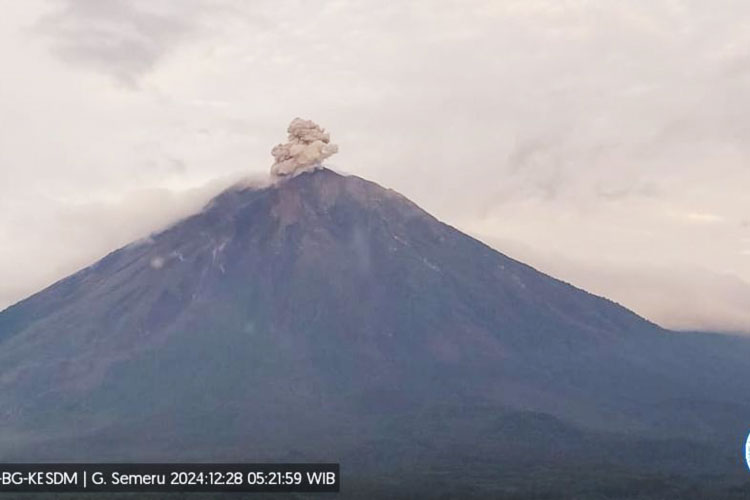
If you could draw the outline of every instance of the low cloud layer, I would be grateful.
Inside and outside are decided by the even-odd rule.
[[[274,176],[289,176],[320,167],[323,161],[338,152],[338,146],[330,143],[330,135],[322,128],[312,121],[299,118],[295,118],[287,128],[288,136],[288,142],[274,147],[271,153],[275,160],[270,172]]]

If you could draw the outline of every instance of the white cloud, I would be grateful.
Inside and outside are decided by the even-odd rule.
[[[689,221],[699,223],[712,223],[721,222],[725,219],[723,217],[718,215],[709,213],[692,212],[684,215]]]

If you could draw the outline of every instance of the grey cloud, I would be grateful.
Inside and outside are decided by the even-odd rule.
[[[136,85],[138,78],[152,69],[172,49],[194,31],[192,21],[188,14],[192,11],[190,2],[170,4],[171,8],[162,12],[152,9],[155,3],[131,0],[62,0],[57,10],[39,20],[35,29],[51,38],[53,50],[65,60],[85,66],[112,76],[121,83],[131,87]]]
[[[651,182],[639,181],[630,184],[615,186],[609,186],[601,184],[597,185],[596,190],[597,195],[601,198],[610,201],[621,201],[633,196],[644,197],[657,197],[664,194],[657,184]]]
[[[560,142],[556,141],[537,139],[530,139],[520,143],[509,153],[506,170],[510,178],[514,177],[522,179],[517,184],[530,187],[525,196],[540,196],[544,199],[551,200],[557,196],[560,190],[564,188],[566,181],[566,176],[562,159],[563,155],[559,148]]]

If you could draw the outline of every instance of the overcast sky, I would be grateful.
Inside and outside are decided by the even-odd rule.
[[[327,128],[340,149],[329,165],[396,189],[442,219],[506,253],[565,280],[611,298],[668,327],[750,332],[750,3],[743,1],[446,1],[144,0],[0,0],[0,117],[0,308],[16,301],[131,241],[193,210],[241,175],[267,175],[271,147],[285,139],[285,127],[294,116],[312,119]]]

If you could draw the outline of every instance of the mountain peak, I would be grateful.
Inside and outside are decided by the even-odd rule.
[[[2,457],[67,460],[279,459],[279,449],[306,459],[361,455],[357,450],[382,436],[394,443],[402,441],[391,433],[402,417],[422,430],[423,415],[443,415],[441,407],[460,415],[468,429],[474,425],[471,415],[484,415],[496,433],[495,417],[508,409],[524,409],[523,422],[538,412],[611,431],[661,425],[627,413],[634,399],[670,400],[684,390],[679,377],[691,375],[672,353],[674,336],[609,300],[560,282],[444,224],[393,190],[353,175],[343,175],[318,165],[278,177],[264,187],[236,185],[217,196],[203,210],[141,241],[113,251],[103,259],[0,313],[0,395],[6,410],[0,418],[15,451]],[[534,420],[523,436],[538,434],[534,421],[566,433],[550,419]],[[378,416],[395,415],[384,428]],[[745,379],[731,376],[715,386]]]
[[[112,252],[100,261],[0,313],[1,364],[18,378],[12,384],[18,420],[6,423],[23,427],[25,415],[43,419],[52,404],[68,408],[73,427],[117,414],[120,421],[141,421],[132,411],[173,404],[189,415],[188,401],[216,408],[209,396],[177,380],[199,377],[200,385],[227,397],[230,404],[244,406],[251,400],[262,406],[258,419],[279,404],[268,387],[277,380],[304,381],[305,393],[330,400],[332,405],[348,405],[337,391],[377,392],[406,383],[397,403],[378,395],[366,404],[405,404],[413,397],[434,397],[468,374],[510,369],[527,376],[527,359],[563,360],[569,353],[612,349],[626,339],[653,338],[662,330],[618,305],[554,279],[508,257],[432,217],[400,194],[358,177],[317,168],[282,178],[265,187],[236,186],[218,195],[204,210],[146,239]],[[438,390],[431,381],[451,373],[464,374]],[[479,386],[453,389],[464,397],[476,397]],[[244,386],[242,394],[227,395],[222,386]],[[47,393],[38,384],[53,388],[55,398],[27,396]],[[81,403],[91,410],[90,421],[75,410]],[[176,387],[182,391],[179,401],[164,396]],[[295,408],[304,398],[295,402],[285,397],[284,404]],[[148,373],[148,385],[132,383]]]
[[[239,210],[253,200],[267,197],[269,201],[269,214],[285,225],[303,220],[302,215],[322,215],[337,206],[341,208],[350,205],[366,206],[375,209],[391,203],[391,208],[412,216],[433,217],[396,191],[384,188],[375,183],[353,175],[340,174],[322,166],[313,169],[301,170],[293,175],[278,177],[271,184],[260,187],[239,184],[228,189],[210,201],[204,210],[216,213]]]
[[[147,335],[167,335],[195,321],[195,312],[211,301],[247,311],[249,304],[269,322],[267,328],[306,328],[288,315],[287,307],[312,307],[308,314],[319,319],[337,310],[339,325],[333,330],[349,329],[351,334],[393,335],[397,330],[415,339],[417,330],[428,345],[457,354],[474,341],[502,351],[512,345],[525,350],[541,343],[602,342],[609,338],[660,331],[657,327],[621,307],[545,275],[498,252],[438,220],[395,191],[355,176],[343,175],[321,167],[284,177],[263,188],[236,185],[214,198],[204,210],[147,239],[114,252],[102,260],[11,308],[11,316],[57,317],[62,313],[101,329],[114,314],[120,318],[116,327],[106,327],[108,337],[131,336],[135,330]],[[45,322],[19,321],[5,336],[36,328]],[[70,303],[102,302],[95,297],[107,297],[100,307],[77,310]],[[123,306],[131,312],[123,317]]]

